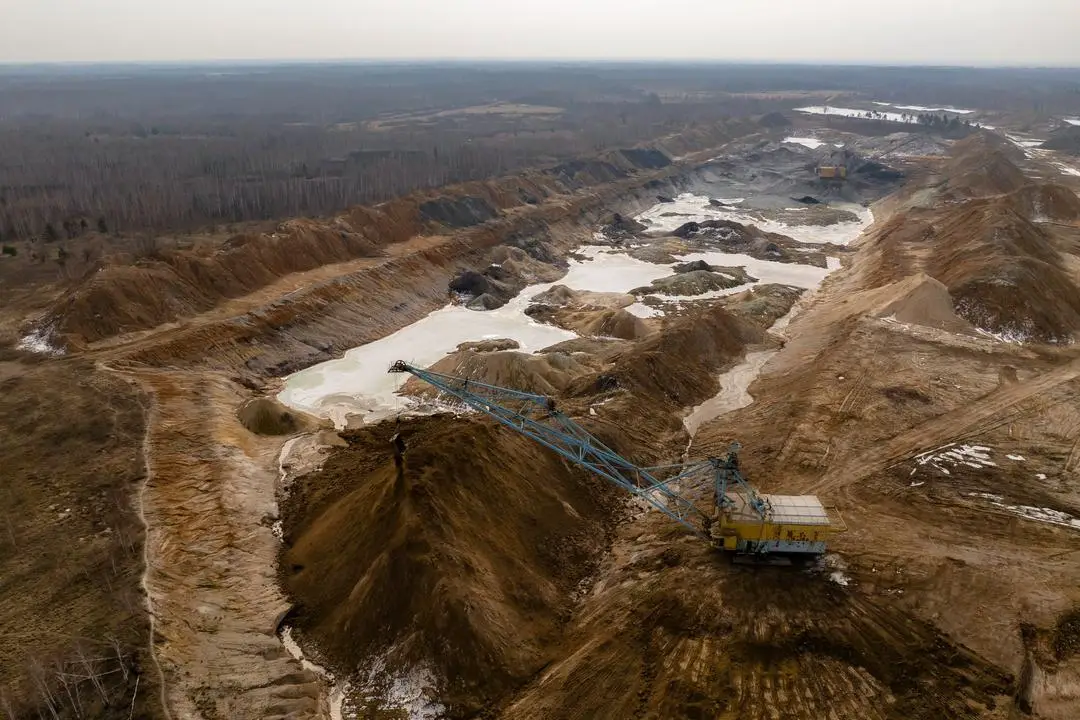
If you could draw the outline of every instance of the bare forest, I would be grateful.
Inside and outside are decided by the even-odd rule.
[[[210,229],[221,224],[304,215],[324,215],[353,204],[377,202],[417,189],[495,176],[580,155],[629,145],[719,119],[793,107],[808,97],[821,99],[821,88],[835,88],[836,96],[901,97],[912,88],[929,100],[1031,112],[1074,111],[1080,104],[1071,76],[1050,71],[1006,71],[962,72],[950,70],[741,66],[588,65],[536,66],[521,63],[497,65],[419,65],[69,66],[0,68],[0,241],[51,243],[93,233],[153,233]]]

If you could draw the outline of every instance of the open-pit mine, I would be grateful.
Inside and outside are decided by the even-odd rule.
[[[858,135],[859,115],[810,106],[783,116],[730,121],[576,161],[415,193],[320,220],[292,219],[210,249],[178,248],[146,260],[105,264],[32,317],[20,332],[36,373],[80,363],[102,393],[125,392],[145,411],[134,481],[146,534],[144,589],[152,620],[151,648],[141,661],[171,718],[557,719],[808,719],[1080,718],[1080,197],[1080,181],[1061,157],[994,126],[948,140],[917,130]],[[892,108],[901,125],[919,109]]]

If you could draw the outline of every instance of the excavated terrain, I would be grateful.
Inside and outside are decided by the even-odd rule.
[[[1035,162],[998,136],[976,132],[940,158],[890,159],[896,169],[845,151],[852,181],[840,190],[813,180],[820,157],[748,122],[732,122],[587,160],[354,209],[327,221],[285,221],[272,232],[236,236],[221,246],[171,250],[136,263],[118,257],[67,291],[27,326],[44,347],[67,355],[0,365],[6,386],[75,362],[94,364],[95,390],[112,397],[111,432],[121,450],[83,463],[141,483],[137,516],[146,522],[144,594],[154,626],[117,617],[134,643],[149,638],[146,704],[159,696],[173,718],[762,718],[1074,718],[1080,715],[1080,485],[1080,353],[1080,201],[1069,185],[1030,180]],[[272,400],[286,375],[388,336],[452,302],[478,313],[505,311],[525,286],[552,284],[522,311],[531,319],[581,336],[540,349],[480,335],[433,363],[434,370],[548,395],[612,449],[643,465],[716,455],[741,440],[744,473],[764,492],[818,493],[848,524],[821,564],[781,568],[739,566],[681,527],[525,438],[443,401],[414,379],[401,390],[417,403],[395,419],[337,427]],[[612,293],[560,286],[563,274],[603,258],[572,252],[581,247],[667,265],[690,253],[732,252],[826,275],[819,289],[764,281],[749,291],[724,294],[755,272],[749,262],[687,264]],[[852,245],[801,241],[774,232],[777,224],[826,228],[858,220],[859,202],[873,203],[873,223]],[[685,416],[727,391],[724,378],[753,357],[761,359],[747,399],[686,429]],[[717,207],[748,197],[737,218],[705,223],[684,217],[687,190]],[[813,195],[854,207],[791,211],[792,199]]]

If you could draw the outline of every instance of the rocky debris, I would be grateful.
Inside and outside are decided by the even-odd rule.
[[[600,231],[606,238],[614,240],[621,240],[630,239],[635,237],[646,230],[647,226],[633,219],[622,215],[618,213],[614,213],[606,222],[601,225]]]
[[[792,126],[792,121],[780,112],[771,112],[764,115],[758,120],[758,124],[763,127],[770,128],[780,128]]]
[[[457,347],[457,352],[473,351],[478,352],[492,352],[518,349],[520,345],[516,340],[505,338],[477,341],[469,341],[461,343]]]
[[[784,235],[766,232],[755,226],[728,220],[710,220],[701,222],[694,221],[683,224],[672,233],[687,242],[692,247],[716,248],[731,253],[741,253],[760,259],[790,263],[807,264],[825,268],[828,262],[819,247],[800,243]],[[836,211],[850,215],[846,211]]]
[[[424,220],[437,223],[454,228],[465,228],[481,224],[496,217],[499,213],[492,205],[482,198],[467,196],[458,198],[445,197],[427,201],[420,204],[419,209],[420,216]]]
[[[491,264],[481,272],[473,270],[464,271],[452,279],[448,286],[459,302],[472,310],[491,310],[502,306],[531,282],[552,281],[562,274],[557,267],[538,261],[517,247],[498,247],[490,255],[504,261]]]
[[[664,168],[671,165],[671,159],[660,150],[653,148],[633,148],[629,149],[623,149],[618,152],[623,156],[633,165],[638,168],[655,170]]]
[[[677,256],[691,252],[691,245],[680,238],[661,238],[647,244],[632,248],[628,253],[633,258],[646,262],[658,264],[671,264],[677,262]]]
[[[750,276],[743,267],[723,267],[707,270],[691,270],[655,280],[650,286],[641,287],[631,291],[636,295],[656,294],[685,296],[691,296],[717,290],[728,289],[753,282],[758,279]]]
[[[697,271],[711,271],[715,268],[703,260],[698,260],[689,262],[677,264],[673,267],[674,272],[677,274],[687,273]]]
[[[769,220],[787,225],[798,226],[829,226],[844,222],[858,222],[859,218],[856,214],[848,210],[833,207],[823,204],[805,206],[804,208],[787,208],[759,211],[751,214],[764,220]]]
[[[878,181],[887,182],[894,182],[902,180],[905,176],[903,172],[875,161],[865,161],[858,165],[853,169],[855,174]]]
[[[565,267],[565,261],[552,249],[550,232],[545,225],[538,230],[514,233],[505,240],[505,250],[520,249],[530,258],[546,264]],[[503,260],[496,258],[496,262],[503,262]],[[496,252],[502,249],[497,247]]]
[[[467,309],[478,311],[484,311],[493,310],[498,308],[505,304],[506,300],[495,296],[489,293],[485,293],[468,301],[466,304]]]
[[[805,195],[798,198],[791,198],[795,201],[803,204],[810,205],[816,205],[821,204],[821,201],[809,195]]]
[[[564,285],[556,285],[544,292],[536,295],[531,299],[533,303],[546,305],[552,307],[564,307],[568,306],[602,308],[620,308],[632,304],[634,300],[633,296],[625,293],[613,293],[573,290]]]
[[[806,291],[802,288],[779,284],[754,285],[745,292],[733,295],[724,299],[724,308],[735,315],[759,322],[766,327],[771,326],[774,321],[789,311],[796,300]]]

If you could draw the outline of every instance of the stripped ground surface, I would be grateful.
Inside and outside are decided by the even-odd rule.
[[[245,430],[235,411],[287,369],[307,365],[405,326],[445,302],[449,278],[493,261],[490,251],[512,241],[540,238],[557,257],[592,233],[601,212],[640,208],[714,150],[687,159],[686,166],[568,189],[533,208],[519,201],[491,225],[417,239],[402,230],[375,255],[288,274],[206,309],[158,307],[156,290],[140,300],[169,321],[130,328],[97,322],[89,289],[65,322],[87,321],[85,353],[132,383],[146,410],[123,446],[146,449],[145,465],[132,453],[147,533],[145,589],[156,620],[153,646],[165,680],[162,694],[176,718],[308,718],[328,715],[325,683],[288,655],[275,634],[285,617],[344,676],[378,659],[384,689],[437,661],[444,677],[431,676],[433,700],[449,717],[562,718],[1003,718],[1032,706],[1041,717],[1070,720],[1080,707],[1076,627],[1080,565],[1075,529],[1022,515],[1021,507],[1078,516],[1077,354],[1067,349],[1006,343],[988,336],[1035,328],[1038,340],[1073,331],[1075,317],[1039,294],[1041,269],[1060,283],[1076,282],[1069,230],[1050,230],[1023,201],[1023,173],[980,146],[941,164],[875,210],[880,221],[786,331],[787,344],[769,359],[750,391],[755,402],[703,424],[694,440],[695,452],[719,453],[736,437],[745,443],[744,467],[764,491],[816,491],[841,507],[850,527],[823,568],[739,568],[657,514],[617,505],[599,488],[578,484],[569,468],[472,419],[402,421],[408,431],[423,431],[399,471],[381,429],[346,434],[345,448],[311,450],[317,468],[301,476],[284,518],[285,548],[274,537],[281,443]],[[447,359],[481,378],[505,372],[551,375],[565,404],[607,443],[641,462],[675,461],[688,443],[681,415],[719,391],[718,374],[768,346],[764,331],[794,300],[788,296],[765,316],[750,319],[709,306],[650,325],[648,334],[607,343],[585,338],[561,349],[575,362],[526,361],[503,352]],[[958,465],[946,476],[918,458],[951,442],[991,447],[995,464]],[[992,281],[1017,252],[1042,258],[1003,295]],[[381,719],[402,713],[365,704],[376,683],[355,689],[351,706]],[[960,314],[951,293],[994,305],[994,315]],[[545,472],[524,486],[521,471],[539,464]],[[1074,227],[1066,202],[1054,227]],[[974,197],[979,213],[956,215]],[[1024,244],[996,242],[1013,230]],[[363,624],[377,610],[385,624]]]

